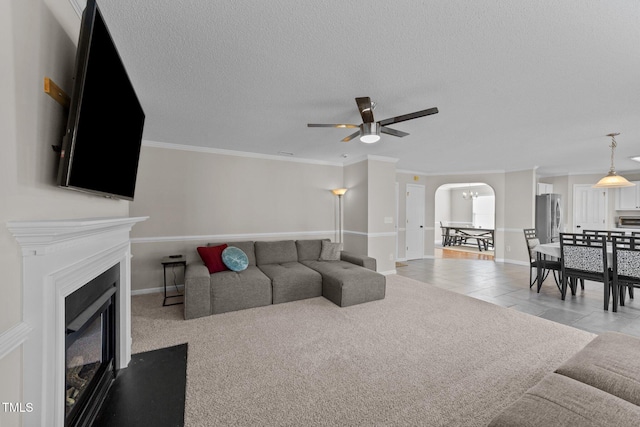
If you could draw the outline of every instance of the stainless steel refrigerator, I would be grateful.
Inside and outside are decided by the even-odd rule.
[[[536,205],[535,226],[537,236],[541,243],[559,242],[559,234],[562,230],[563,224],[563,220],[561,199],[561,195],[557,194],[545,194],[536,196]]]

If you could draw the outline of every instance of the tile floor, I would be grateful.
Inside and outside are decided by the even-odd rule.
[[[624,307],[619,307],[617,314],[603,309],[603,284],[595,282],[585,282],[585,291],[578,289],[576,296],[567,295],[566,300],[562,301],[553,277],[549,276],[538,295],[535,288],[529,289],[529,268],[525,266],[481,260],[451,259],[443,258],[405,261],[406,266],[396,268],[398,275],[404,276],[499,305],[595,333],[607,331],[617,331],[640,337],[640,291],[636,290],[635,300],[627,299]]]

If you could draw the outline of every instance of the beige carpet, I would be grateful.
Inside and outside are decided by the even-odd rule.
[[[189,342],[185,420],[187,426],[261,425],[266,426],[379,426],[484,426],[499,412],[592,339],[592,334],[395,275],[387,279],[387,297],[383,300],[341,309],[322,297],[186,321],[182,319],[182,306],[162,307],[162,298],[159,294],[133,297],[132,312],[133,353]]]

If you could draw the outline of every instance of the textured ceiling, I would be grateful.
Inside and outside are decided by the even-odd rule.
[[[162,0],[146,1],[98,0],[147,115],[144,140],[275,155],[281,152],[295,153],[293,157],[339,163],[368,154],[398,158],[397,169],[429,173],[538,169],[542,175],[574,173],[605,173],[610,165],[609,132],[619,132],[616,164],[618,171],[640,171],[640,165],[627,158],[640,153],[640,3],[636,0],[494,0],[412,1],[364,0],[352,1],[248,0],[244,1]],[[369,96],[378,104],[374,112],[377,120],[438,106],[439,114],[397,124],[392,127],[411,134],[403,139],[384,134],[377,144],[339,142],[351,129],[307,128],[306,123],[361,123],[354,97]]]

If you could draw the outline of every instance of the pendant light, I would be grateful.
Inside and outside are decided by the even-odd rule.
[[[606,136],[610,136],[612,140],[610,147],[611,147],[611,165],[609,173],[595,184],[592,188],[614,188],[634,186],[635,184],[630,182],[626,179],[616,173],[614,163],[614,152],[617,144],[614,137],[621,133],[611,133]]]

